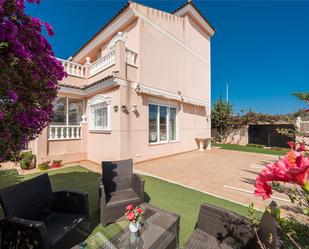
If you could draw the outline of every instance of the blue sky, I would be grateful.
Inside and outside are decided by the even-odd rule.
[[[216,28],[217,32],[212,40],[212,100],[216,100],[221,96],[226,97],[225,91],[226,81],[229,85],[229,99],[233,104],[235,113],[249,109],[259,112],[272,113],[282,113],[291,112],[306,106],[289,93],[300,91],[309,91],[309,1],[203,1],[193,0],[196,5],[212,24]],[[69,0],[41,0],[41,5],[27,4],[26,12],[50,23],[54,28],[56,35],[49,39],[57,57],[68,58],[108,21],[127,1],[117,0],[110,1],[102,0],[93,1],[89,0],[78,1]],[[140,0],[136,2],[166,11],[173,11],[185,1],[152,1]]]

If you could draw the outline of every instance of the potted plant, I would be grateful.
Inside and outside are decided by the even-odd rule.
[[[41,170],[45,170],[49,169],[49,163],[51,162],[47,161],[46,162],[42,162],[42,163],[38,165],[38,168]]]
[[[19,163],[20,167],[24,170],[32,169],[35,168],[35,155],[33,155],[31,151],[26,151],[28,152],[22,152],[20,155],[20,159]]]
[[[136,207],[134,208],[131,204],[126,207],[125,219],[129,221],[129,228],[132,233],[137,233],[141,227],[141,223],[143,219],[144,212],[141,207]]]
[[[51,168],[57,168],[61,167],[62,160],[53,160],[52,165],[51,163]]]

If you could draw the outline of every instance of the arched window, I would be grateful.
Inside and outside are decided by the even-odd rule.
[[[90,130],[95,131],[111,131],[110,110],[111,97],[106,97],[102,95],[98,95],[94,97],[93,97],[90,102],[89,114],[90,120]]]

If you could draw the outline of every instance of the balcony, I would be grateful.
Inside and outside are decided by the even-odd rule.
[[[115,48],[111,50],[106,54],[97,60],[92,63],[91,64],[88,60],[84,65],[80,64],[70,61],[57,58],[62,64],[66,73],[70,76],[72,76],[86,79],[89,78],[93,77],[93,76],[102,72],[108,68],[112,67],[112,66],[116,65],[117,59],[117,52]],[[125,49],[125,54],[124,59],[128,65],[135,67],[137,67],[137,53],[131,50],[127,49]]]

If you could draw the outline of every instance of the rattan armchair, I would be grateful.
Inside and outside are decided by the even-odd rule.
[[[68,249],[77,244],[83,241],[90,231],[88,204],[88,195],[84,193],[69,191],[59,191],[53,193],[47,173],[12,186],[0,190],[0,200],[5,216],[0,222],[1,238],[1,249],[23,249],[27,248],[38,249]]]
[[[138,175],[133,173],[133,162],[131,158],[127,160],[117,161],[112,162],[110,161],[106,161],[102,162],[102,178],[99,178],[100,207],[100,217],[101,223],[105,226],[109,223],[114,222],[120,218],[124,215],[126,206],[130,204],[137,206],[144,202],[144,180]]]
[[[242,248],[246,248],[251,249],[255,247],[255,238],[256,238],[254,230],[249,220],[237,214],[224,209],[207,204],[200,205],[201,206],[195,231],[191,236],[185,245],[185,249],[200,249],[231,248],[235,249]]]

